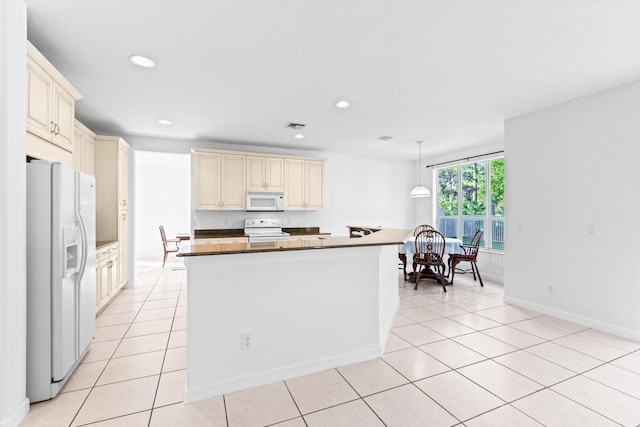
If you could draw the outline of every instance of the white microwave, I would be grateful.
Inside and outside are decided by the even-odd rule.
[[[246,211],[284,211],[285,204],[284,203],[284,192],[256,192],[248,191],[246,195]]]

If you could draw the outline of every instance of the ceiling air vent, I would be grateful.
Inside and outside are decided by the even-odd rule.
[[[380,136],[376,139],[383,141],[387,141],[393,138],[392,137],[392,136],[391,136],[384,135]]]
[[[297,129],[301,129],[305,127],[307,125],[305,124],[291,122],[287,122],[284,127],[286,128]]]

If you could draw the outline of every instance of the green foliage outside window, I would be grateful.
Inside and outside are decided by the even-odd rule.
[[[445,168],[437,170],[437,182],[438,188],[437,201],[438,205],[437,222],[439,230],[449,237],[455,237],[459,234],[463,241],[470,240],[477,229],[482,228],[484,232],[482,246],[485,246],[484,237],[490,238],[488,248],[500,250],[504,250],[504,158],[498,158],[487,161],[483,161]],[[457,230],[460,224],[461,230]]]
[[[439,185],[438,199],[440,215],[445,216],[458,216],[458,178],[457,167],[451,167],[438,170],[438,187]]]
[[[499,158],[491,161],[491,213],[492,216],[504,216],[504,158]]]

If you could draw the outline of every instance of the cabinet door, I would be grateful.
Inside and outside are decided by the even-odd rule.
[[[119,210],[118,234],[120,267],[119,265],[119,287],[124,286],[128,280],[128,264],[129,220],[128,210]]]
[[[220,175],[221,177],[221,155],[217,153],[196,153],[195,158],[194,187],[195,210],[219,210],[221,206]]]
[[[74,122],[75,110],[75,101],[69,93],[58,84],[54,82],[53,89],[53,122],[55,122],[55,128],[51,135],[51,141],[62,148],[68,151],[73,151]]]
[[[246,177],[247,190],[252,191],[262,191],[266,189],[265,168],[266,159],[264,157],[246,156],[246,171],[247,179]]]
[[[110,255],[109,262],[110,267],[109,269],[110,277],[109,275],[110,293],[110,297],[114,296],[120,288],[120,273],[119,275],[120,267],[120,257],[118,253]]]
[[[85,138],[86,134],[82,130],[75,126],[74,146],[73,151],[73,168],[78,171],[86,173],[85,169],[86,157],[86,145]]]
[[[91,175],[95,175],[95,163],[94,156],[95,142],[94,138],[90,137],[91,136],[86,135],[84,141],[84,145],[83,150],[85,158],[84,161],[84,173]]]
[[[222,155],[222,162],[221,188],[222,194],[222,209],[227,210],[244,210],[246,203],[245,166],[245,156],[241,155]]]
[[[51,140],[51,133],[54,127],[52,122],[53,118],[51,97],[53,82],[52,77],[32,59],[28,56],[27,61],[27,130],[47,141]]]
[[[312,161],[306,161],[305,179],[306,189],[306,209],[313,210],[324,209],[324,162]]]
[[[98,269],[99,271],[97,277],[99,277],[98,282],[100,286],[98,294],[99,294],[99,301],[98,305],[100,309],[109,301],[111,293],[110,292],[111,282],[110,282],[112,266],[112,261],[108,258],[99,263]]]
[[[284,159],[278,158],[273,158],[267,157],[265,163],[265,177],[267,186],[266,189],[268,191],[284,191]]]
[[[118,193],[118,205],[120,209],[128,209],[128,157],[129,151],[127,146],[119,143],[118,146]]]
[[[305,201],[305,190],[304,179],[305,161],[300,159],[285,159],[285,209],[290,210],[303,210]]]

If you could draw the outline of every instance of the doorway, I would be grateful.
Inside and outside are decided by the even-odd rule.
[[[173,238],[178,234],[190,232],[191,199],[191,156],[188,154],[134,151],[135,191],[134,258],[136,264],[142,262],[162,265],[162,260],[164,252],[158,226],[163,225],[168,238]],[[168,263],[176,263],[175,257],[171,257]]]

